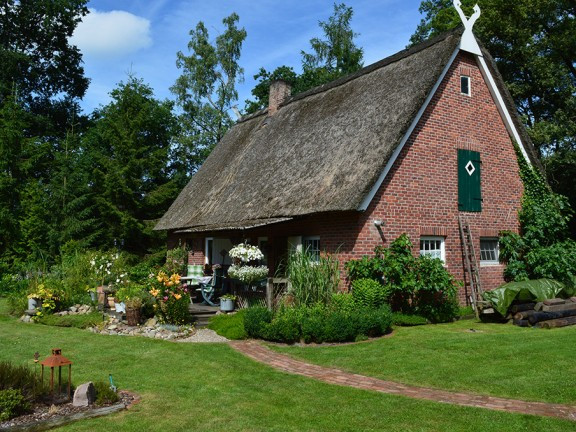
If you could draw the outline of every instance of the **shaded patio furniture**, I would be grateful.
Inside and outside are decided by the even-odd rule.
[[[204,276],[204,269],[202,265],[187,265],[187,274],[188,275],[181,277],[181,281],[191,285],[199,285],[200,281]]]
[[[204,279],[209,279],[200,282],[199,287],[196,291],[200,292],[204,300],[202,304],[207,304],[213,306],[218,306],[219,303],[215,301],[217,295],[220,294],[222,282],[222,269],[217,269],[214,273],[212,277]]]

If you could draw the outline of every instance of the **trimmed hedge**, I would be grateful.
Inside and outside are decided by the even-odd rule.
[[[263,307],[255,307],[247,309],[245,317],[245,328],[249,337],[258,338],[273,341],[291,343],[302,341],[307,343],[338,342],[354,341],[366,337],[376,337],[384,334],[389,330],[392,320],[392,315],[389,305],[384,305],[378,308],[360,308],[351,310],[347,308],[339,308],[332,305],[326,306],[318,304],[310,307],[302,306],[281,308],[274,313]]]

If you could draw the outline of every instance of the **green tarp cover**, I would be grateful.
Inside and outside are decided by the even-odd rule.
[[[494,290],[484,292],[483,296],[484,300],[491,302],[494,308],[505,317],[510,306],[514,300],[525,301],[542,301],[548,299],[559,297],[565,297],[575,295],[574,288],[568,288],[563,284],[557,281],[548,279],[533,280],[507,283]]]

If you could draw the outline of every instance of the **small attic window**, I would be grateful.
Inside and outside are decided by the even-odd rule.
[[[463,74],[460,78],[461,94],[469,96],[471,96],[470,76],[464,75]]]

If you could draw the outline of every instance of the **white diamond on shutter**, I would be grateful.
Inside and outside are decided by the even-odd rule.
[[[470,176],[474,173],[475,169],[475,167],[472,161],[469,161],[467,165],[465,167],[466,170]]]

